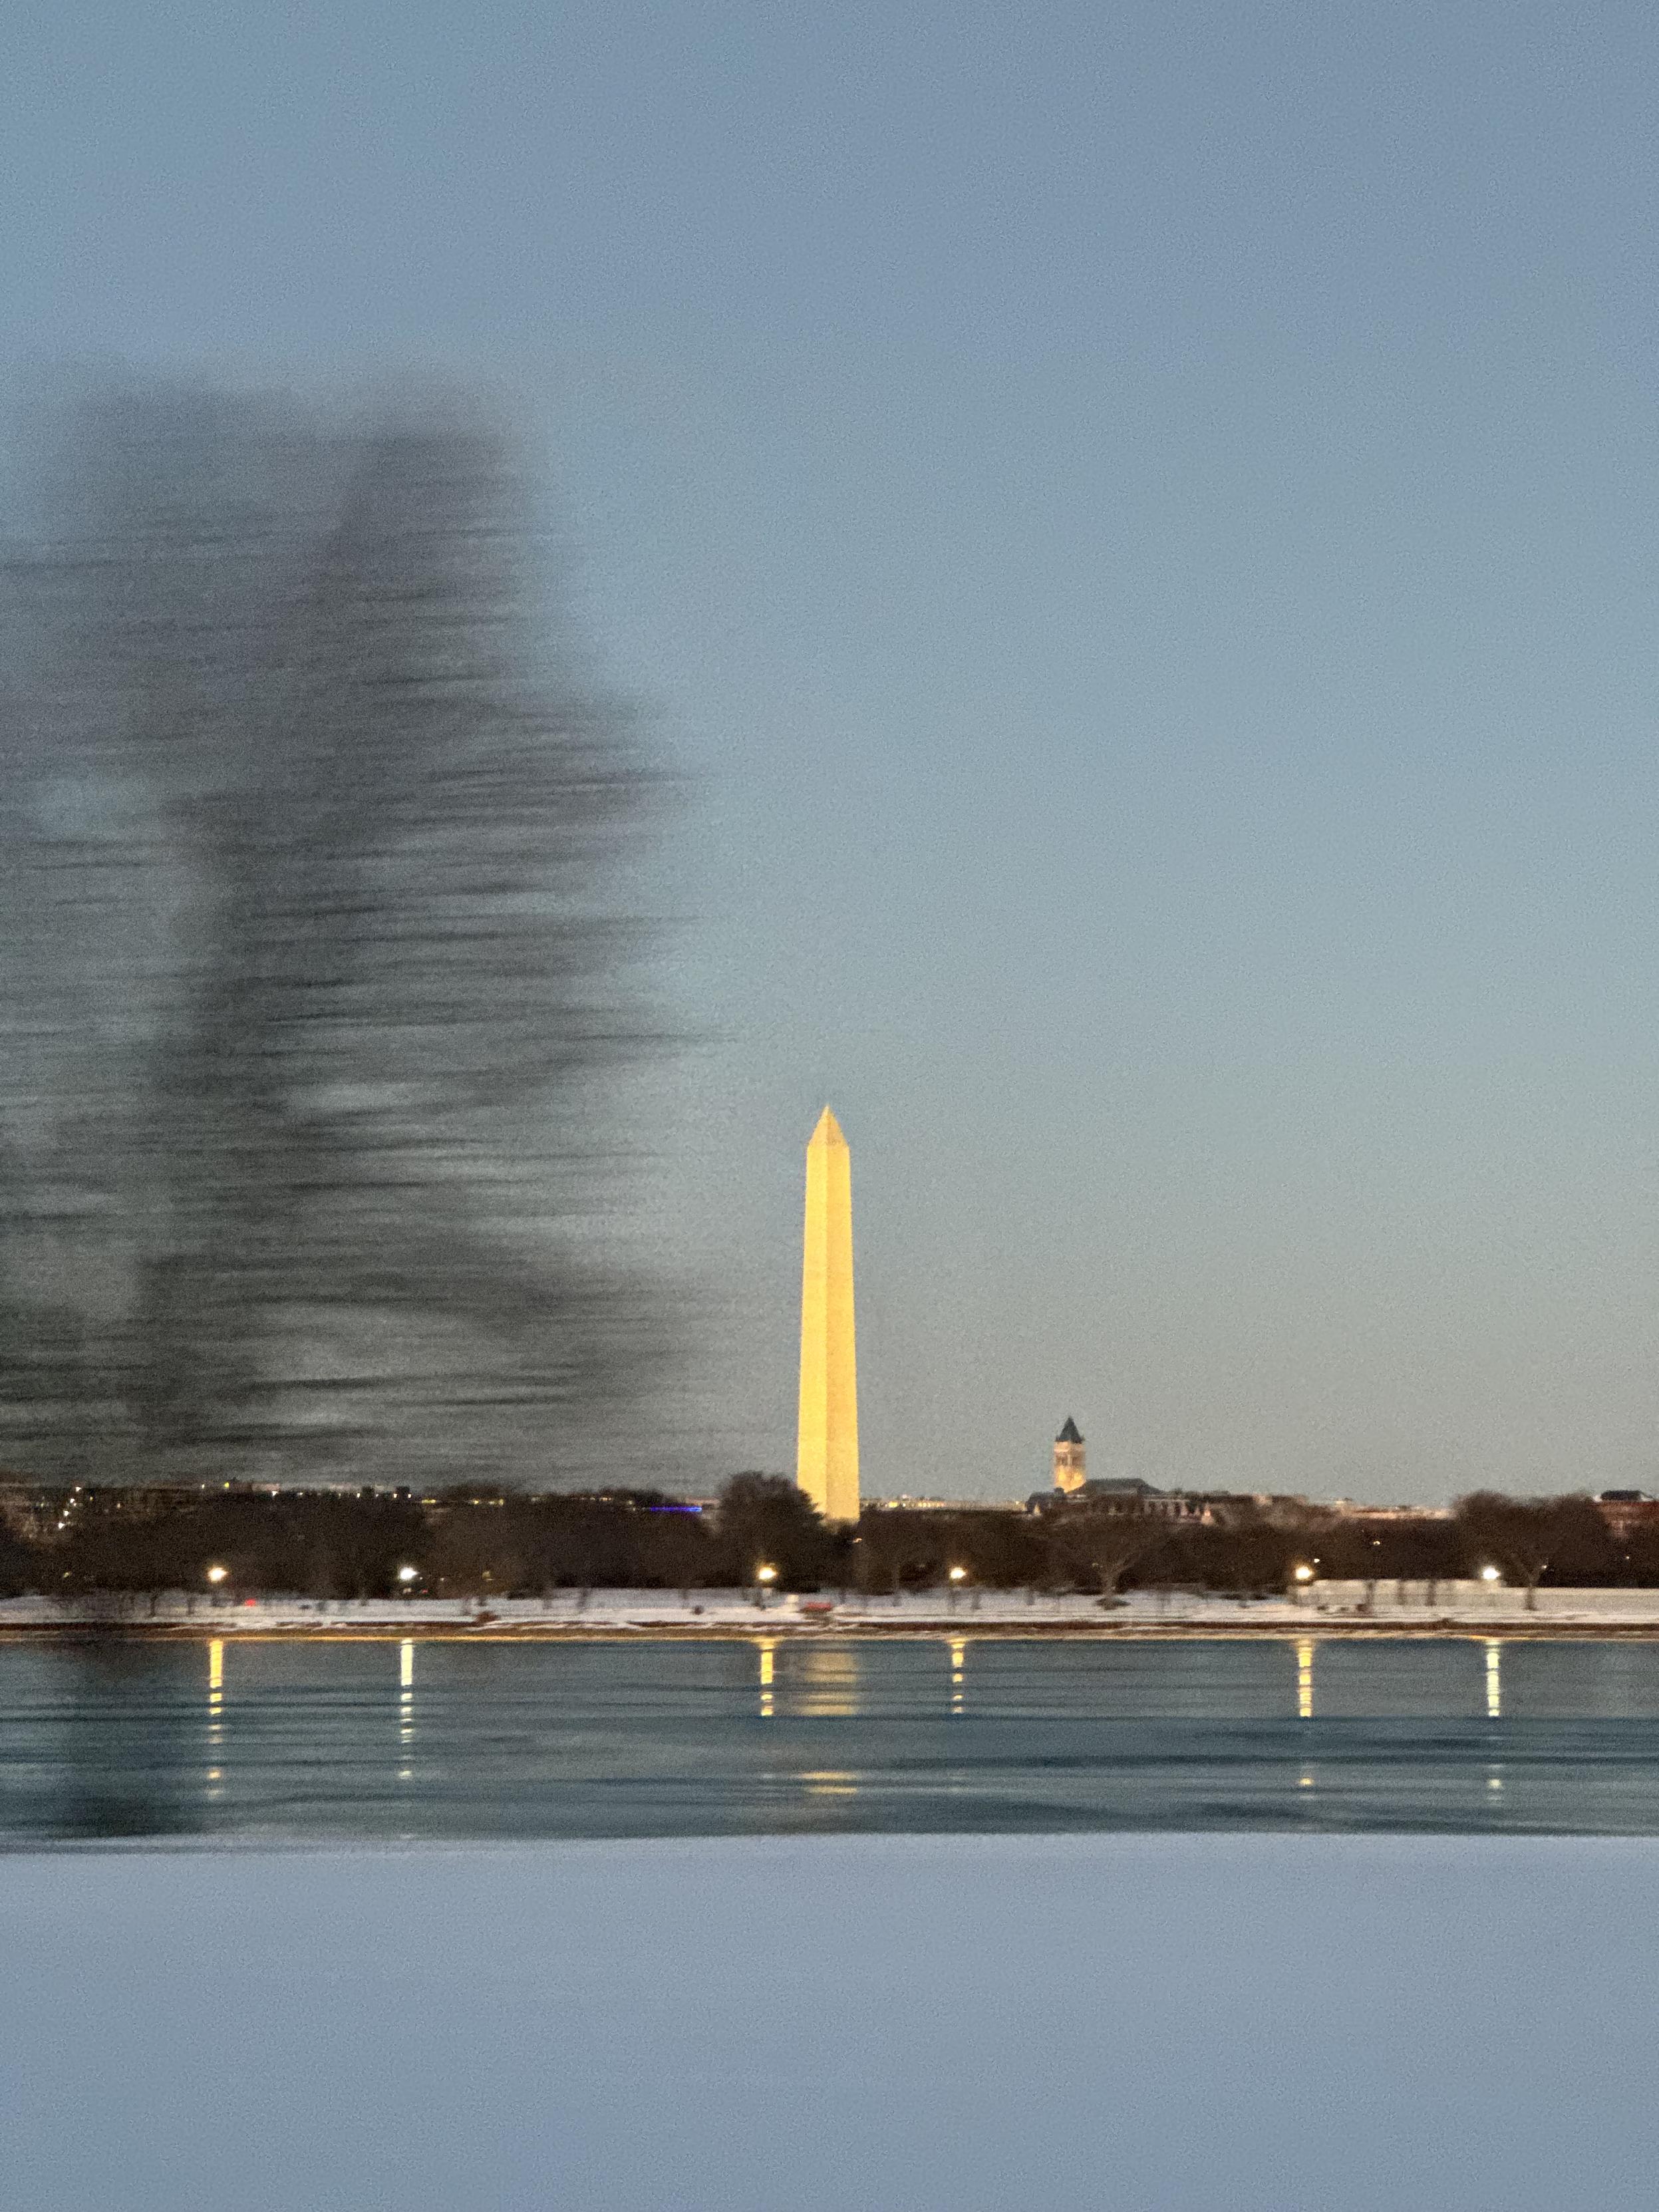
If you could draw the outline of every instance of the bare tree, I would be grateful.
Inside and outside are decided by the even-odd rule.
[[[1526,1609],[1535,1610],[1537,1589],[1544,1575],[1554,1569],[1557,1581],[1601,1583],[1612,1577],[1619,1559],[1604,1521],[1587,1497],[1574,1495],[1540,1498],[1513,1498],[1493,1492],[1476,1492],[1457,1501],[1455,1522],[1467,1550],[1468,1567],[1477,1568],[1483,1563],[1499,1565],[1507,1579],[1524,1589]]]
[[[1158,1547],[1164,1530],[1153,1517],[1141,1514],[1107,1513],[1072,1509],[1054,1516],[1046,1530],[1050,1575],[1057,1579],[1083,1587],[1093,1586],[1108,1597],[1116,1592],[1124,1573]]]

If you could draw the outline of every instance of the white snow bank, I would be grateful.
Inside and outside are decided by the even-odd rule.
[[[1650,2212],[1659,2142],[1654,2100],[1659,1928],[1644,1905],[1659,1874],[1657,1842],[1101,1836],[1097,1838],[761,1839],[376,1852],[62,1854],[0,1861],[0,2191],[9,2212]]]
[[[836,1599],[824,1613],[820,1601],[782,1594],[759,1607],[752,1592],[606,1589],[507,1601],[421,1597],[327,1601],[280,1596],[213,1601],[203,1594],[165,1593],[153,1608],[142,1598],[123,1611],[94,1600],[80,1608],[37,1596],[0,1600],[0,1628],[70,1626],[81,1618],[192,1630],[207,1636],[324,1631],[422,1633],[468,1628],[610,1634],[656,1629],[777,1634],[906,1630],[971,1636],[977,1630],[1111,1629],[1256,1627],[1314,1632],[1349,1624],[1418,1631],[1586,1627],[1659,1628],[1659,1589],[1559,1589],[1539,1591],[1530,1609],[1521,1589],[1474,1582],[1368,1585],[1335,1581],[1319,1583],[1297,1598],[1242,1599],[1207,1594],[1135,1592],[1109,1608],[1091,1596],[1010,1592],[907,1592],[896,1596]]]

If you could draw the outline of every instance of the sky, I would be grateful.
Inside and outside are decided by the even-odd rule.
[[[1047,5],[369,4],[239,9],[143,0],[0,1],[2,370],[100,360],[330,389],[413,374],[476,379],[513,396],[557,492],[579,622],[686,787],[641,896],[672,922],[655,985],[692,1042],[637,1096],[639,1243],[672,1284],[689,1340],[669,1480],[792,1465],[803,1147],[827,1101],[853,1146],[865,1491],[1008,1498],[1045,1482],[1053,1433],[1075,1414],[1097,1476],[1429,1502],[1470,1490],[1659,1486],[1656,1353],[1656,560],[1655,22],[1643,5]]]

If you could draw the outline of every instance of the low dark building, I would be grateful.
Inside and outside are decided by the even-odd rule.
[[[1067,1490],[1051,1489],[1033,1493],[1027,1502],[1029,1510],[1039,1514],[1085,1510],[1113,1516],[1176,1521],[1201,1520],[1206,1517],[1206,1499],[1194,1493],[1164,1491],[1137,1478],[1086,1480]]]
[[[1604,1490],[1593,1500],[1612,1533],[1618,1540],[1626,1540],[1638,1531],[1659,1526],[1659,1500],[1638,1489]]]

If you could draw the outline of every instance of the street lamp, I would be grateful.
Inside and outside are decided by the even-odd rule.
[[[211,1587],[214,1595],[214,1603],[217,1603],[221,1586],[228,1580],[228,1571],[222,1564],[213,1564],[206,1571],[206,1579]]]
[[[396,1579],[407,1593],[410,1586],[418,1578],[418,1569],[411,1565],[404,1565],[398,1569]]]
[[[776,1566],[769,1563],[757,1565],[754,1574],[757,1587],[757,1602],[763,1609],[768,1591],[776,1579],[778,1571]]]
[[[966,1578],[967,1570],[960,1565],[954,1565],[948,1569],[948,1602],[953,1609],[958,1589]]]
[[[1500,1582],[1502,1578],[1499,1568],[1494,1565],[1487,1564],[1480,1569],[1480,1580],[1491,1585]]]
[[[1304,1585],[1312,1582],[1316,1572],[1312,1566],[1304,1563],[1297,1565],[1293,1569],[1294,1579],[1299,1583]]]

